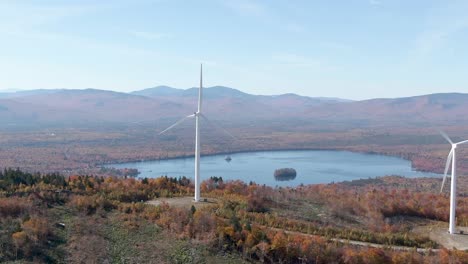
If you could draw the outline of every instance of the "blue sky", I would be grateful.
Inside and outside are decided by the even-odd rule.
[[[277,94],[293,92],[303,95],[363,99],[379,97],[399,97],[441,92],[468,92],[468,7],[468,1],[328,0],[263,1],[247,0],[58,0],[0,0],[0,90],[50,88],[95,88],[120,91],[130,91],[161,85],[186,88],[198,85],[198,64],[204,63],[205,86],[222,85],[232,87],[252,94]]]

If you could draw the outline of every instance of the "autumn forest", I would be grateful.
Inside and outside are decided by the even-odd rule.
[[[193,124],[182,125],[178,130],[161,136],[156,134],[180,115],[174,110],[173,117],[131,122],[110,120],[86,123],[63,124],[51,124],[39,118],[28,126],[0,125],[0,262],[77,263],[468,263],[468,254],[443,240],[448,221],[449,186],[440,193],[441,178],[406,178],[395,175],[328,184],[302,185],[295,188],[284,188],[259,185],[254,182],[229,181],[214,176],[201,184],[202,202],[192,203],[194,189],[192,175],[179,178],[157,175],[151,178],[140,178],[137,170],[106,168],[102,164],[193,156]],[[211,98],[212,119],[236,136],[237,140],[226,138],[219,129],[207,126],[202,127],[202,155],[248,151],[295,149],[343,150],[400,157],[410,161],[414,169],[442,173],[450,146],[437,131],[442,128],[456,141],[468,134],[468,127],[442,116],[422,115],[406,120],[402,108],[409,99],[387,102],[327,103],[313,107],[311,102],[299,109],[297,104],[307,99],[298,97],[289,111],[282,110],[280,119],[274,120],[271,116],[278,102],[270,103],[272,112],[255,112],[259,101],[251,100],[252,115],[234,118],[229,123],[223,116],[216,116],[217,107],[227,107],[243,100]],[[461,228],[468,228],[468,179],[462,175],[468,173],[467,150],[457,149],[459,178],[458,185],[457,225]],[[92,108],[98,92],[98,101],[111,100],[108,93],[89,91],[75,95]],[[59,93],[41,97],[44,101],[52,97],[56,104],[65,98]],[[428,109],[446,107],[437,103],[427,105]],[[192,98],[185,98],[187,107],[193,104]],[[463,103],[450,109],[465,108]],[[378,109],[370,116],[367,109]],[[148,100],[129,96],[133,100]],[[273,100],[293,100],[289,97]]]
[[[193,194],[193,186],[189,179],[164,177],[148,179],[84,176],[65,177],[58,174],[35,174],[9,169],[0,173],[0,186],[2,195],[0,199],[1,231],[1,261],[21,260],[54,263],[89,261],[98,263],[109,262],[141,263],[151,259],[171,263],[217,263],[221,262],[314,263],[462,263],[468,259],[467,252],[445,249],[424,234],[410,231],[418,226],[433,225],[447,220],[447,196],[436,192],[439,181],[435,179],[407,179],[400,177],[389,177],[340,183],[277,189],[235,181],[225,182],[220,178],[213,178],[202,183],[202,192],[209,202],[201,206],[193,203],[174,205],[164,201],[158,205],[148,204],[148,200],[183,197]],[[468,226],[468,200],[464,192],[458,207],[458,225]],[[365,242],[387,246],[382,247],[362,246],[353,241]]]

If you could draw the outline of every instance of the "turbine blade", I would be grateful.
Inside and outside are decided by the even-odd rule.
[[[439,133],[451,144],[453,144],[452,140],[450,138],[444,131],[440,130],[439,129]]]
[[[200,113],[202,109],[202,104],[203,82],[203,68],[201,63],[200,68],[200,84],[198,96],[198,113]]]
[[[466,140],[456,143],[456,145],[468,143],[468,140]]]
[[[203,66],[204,65],[200,64],[200,87],[203,87],[203,75],[202,77],[203,71]]]
[[[214,122],[210,121],[207,117],[202,114],[200,114],[204,120],[206,120],[208,124],[209,124],[215,128],[217,128],[224,132],[226,134],[231,137],[235,140],[237,140],[237,138],[230,133],[225,129],[219,125]]]
[[[441,191],[442,193],[443,189],[446,179],[449,167],[452,160],[453,154],[454,149],[452,148],[448,155],[445,168],[443,180],[441,187],[440,193]]]
[[[187,116],[181,119],[175,123],[159,133],[159,135],[161,135],[175,127],[183,122],[187,119],[195,116],[195,114],[194,114]]]

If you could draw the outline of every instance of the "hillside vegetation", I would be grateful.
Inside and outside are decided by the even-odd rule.
[[[350,101],[333,98],[316,98],[289,94],[273,96],[252,95],[226,87],[205,88],[204,109],[206,116],[235,135],[237,140],[225,136],[220,129],[202,121],[202,155],[243,151],[291,149],[337,149],[396,156],[411,160],[415,169],[442,173],[450,146],[436,130],[445,130],[455,141],[465,139],[468,135],[467,118],[468,94],[435,94],[403,98]],[[129,94],[95,89],[77,90],[39,90],[0,94],[0,158],[3,167],[21,168],[26,171],[59,172],[65,175],[83,174],[124,176],[126,172],[114,170],[101,170],[101,164],[121,162],[164,159],[174,157],[192,156],[194,151],[193,134],[194,123],[189,121],[162,136],[156,134],[182,117],[192,113],[196,107],[196,89],[181,90],[168,87],[158,87]],[[460,173],[468,173],[467,148],[460,147],[458,156]],[[249,109],[244,112],[237,109]]]
[[[193,187],[189,179],[165,177],[139,180],[108,177],[78,176],[64,177],[57,174],[31,174],[9,169],[0,173],[0,231],[0,261],[11,261],[16,260],[53,263],[105,262],[120,263],[230,263],[250,262],[285,263],[385,263],[461,263],[468,259],[467,252],[442,249],[436,252],[419,253],[413,250],[408,251],[392,250],[391,245],[424,248],[440,248],[437,244],[428,238],[410,232],[415,225],[426,225],[441,220],[446,222],[448,213],[448,197],[435,191],[439,182],[434,179],[407,179],[399,177],[387,177],[370,180],[276,189],[237,181],[225,182],[220,178],[213,178],[202,183],[202,196],[216,198],[217,203],[202,207],[173,207],[166,203],[156,206],[144,202],[149,200],[164,197],[192,196]],[[459,225],[468,226],[468,199],[461,196],[457,210]],[[370,248],[336,241],[335,238],[385,244],[390,248]]]
[[[429,122],[435,125],[453,125],[468,121],[468,117],[464,114],[468,111],[468,94],[455,93],[422,95],[412,97],[355,101],[333,98],[310,97],[293,94],[271,95],[252,95],[227,87],[217,86],[204,89],[204,113],[213,118],[245,125],[251,122],[269,123],[274,121],[285,123],[289,120],[310,123],[320,123],[324,125],[339,123],[347,127],[392,126],[397,125],[414,126]],[[37,90],[0,94],[0,117],[4,122],[0,123],[0,128],[12,129],[43,128],[47,127],[60,128],[74,126],[83,127],[110,126],[135,122],[150,123],[165,123],[172,119],[180,118],[195,111],[198,92],[196,88],[181,90],[163,86],[129,93],[92,89],[75,89]],[[238,111],[241,109],[249,109],[249,111]]]

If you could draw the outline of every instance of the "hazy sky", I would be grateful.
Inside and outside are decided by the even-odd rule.
[[[392,0],[303,0],[268,0],[262,1],[244,0],[26,0],[0,0],[0,90],[50,88],[95,88],[122,91],[130,91],[161,85],[186,88],[198,85],[198,64],[204,62],[205,86],[222,85],[232,87],[252,94],[277,94],[290,92],[311,96],[324,96],[357,99],[380,97],[398,97],[440,92],[468,92],[468,1]]]

